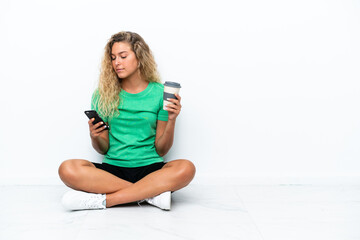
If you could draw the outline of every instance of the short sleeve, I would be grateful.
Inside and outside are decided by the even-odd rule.
[[[98,89],[96,90],[95,90],[92,96],[91,103],[91,109],[96,111],[103,120],[103,121],[108,122],[108,118],[103,116],[103,113],[102,115],[98,108],[99,99],[100,97]]]
[[[161,107],[158,113],[157,118],[158,120],[163,121],[168,121],[168,111],[164,110],[163,109],[161,104]]]

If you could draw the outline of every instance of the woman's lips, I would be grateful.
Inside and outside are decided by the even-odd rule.
[[[124,71],[124,69],[116,69],[116,72],[120,72]]]

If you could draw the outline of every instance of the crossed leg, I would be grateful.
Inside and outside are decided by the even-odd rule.
[[[167,191],[176,191],[188,185],[195,175],[195,166],[190,161],[182,159],[169,162],[165,164],[163,168],[152,173],[135,183],[132,183],[119,178],[103,170],[97,168],[90,162],[86,160],[74,159],[65,161],[59,166],[59,175],[61,179],[67,186],[76,190],[95,193],[106,193],[106,207],[133,202],[156,196]]]

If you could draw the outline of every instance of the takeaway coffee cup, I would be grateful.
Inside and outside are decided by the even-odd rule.
[[[166,100],[169,98],[176,99],[175,94],[176,93],[178,94],[180,90],[181,86],[179,83],[175,82],[166,81],[164,84],[163,104],[164,111],[165,109],[167,104],[172,103]]]

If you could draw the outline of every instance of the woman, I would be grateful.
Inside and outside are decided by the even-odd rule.
[[[138,34],[130,32],[121,32],[112,36],[105,48],[105,53],[102,62],[99,85],[92,98],[92,106],[109,126],[110,130],[100,127],[103,123],[92,124],[94,119],[88,120],[92,145],[96,151],[105,156],[102,164],[94,163],[86,160],[74,159],[64,161],[59,168],[59,174],[62,181],[73,190],[65,194],[62,201],[64,206],[71,210],[94,209],[103,209],[117,205],[144,200],[153,205],[165,210],[170,210],[171,192],[178,190],[188,185],[195,175],[195,166],[190,161],[182,159],[171,161],[164,164],[163,157],[170,149],[173,143],[175,123],[181,109],[181,97],[176,95],[177,99],[170,99],[165,111],[162,106],[163,98],[163,86],[160,82],[154,58],[147,44]]]

